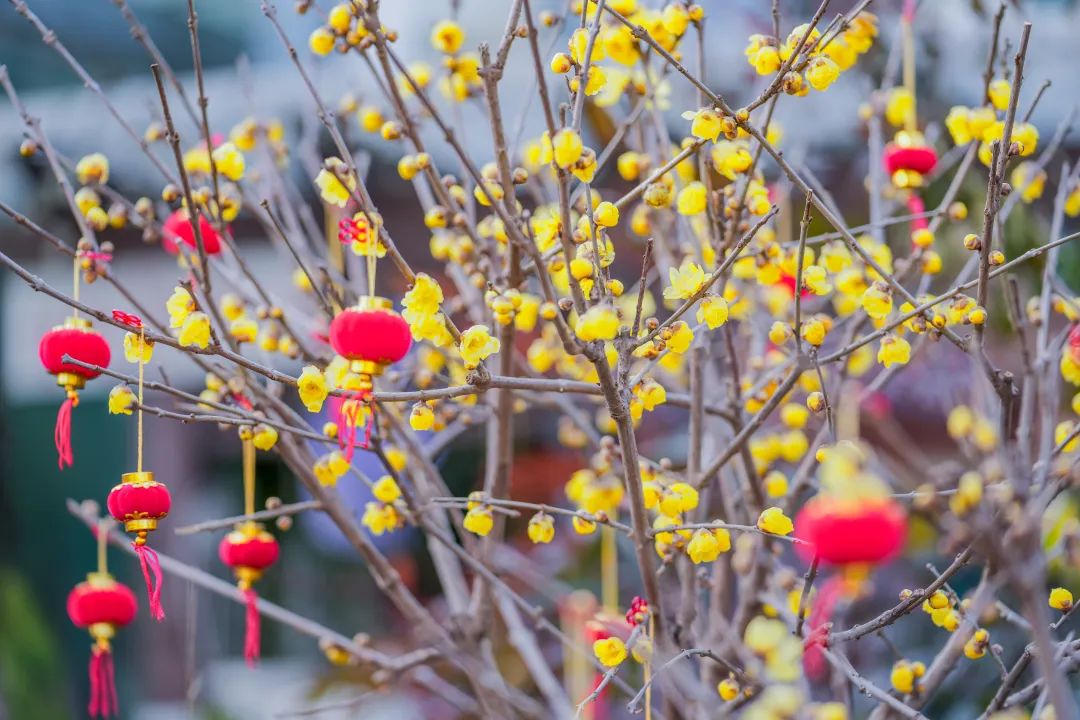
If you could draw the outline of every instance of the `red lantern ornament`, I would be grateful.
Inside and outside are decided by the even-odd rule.
[[[263,525],[255,522],[245,522],[235,526],[234,530],[223,538],[219,546],[219,556],[222,562],[233,570],[239,589],[245,597],[246,613],[244,653],[248,667],[254,667],[260,657],[260,617],[257,604],[259,599],[252,586],[266,570],[276,562],[279,556],[279,545],[275,538],[265,530]]]
[[[899,188],[911,188],[921,186],[925,175],[931,172],[936,165],[937,155],[933,148],[926,144],[921,134],[916,131],[899,131],[893,141],[885,147],[883,159],[886,170],[890,173],[893,183]]]
[[[159,622],[165,617],[161,602],[162,576],[158,554],[146,544],[149,533],[156,529],[159,520],[167,516],[171,507],[171,496],[166,486],[154,480],[153,473],[148,471],[123,473],[121,483],[113,487],[109,494],[107,504],[110,513],[114,519],[124,524],[125,531],[136,535],[132,545],[139,560],[146,585],[151,616]]]
[[[67,599],[67,613],[75,626],[86,629],[94,640],[89,663],[90,695],[87,711],[91,718],[102,717],[108,718],[119,714],[114,667],[110,642],[115,635],[116,629],[131,623],[137,612],[137,601],[131,589],[115,580],[106,572],[89,573],[86,581],[79,584],[72,590]]]
[[[888,497],[857,501],[846,501],[826,495],[818,495],[807,502],[795,518],[795,536],[804,542],[796,544],[797,552],[809,563],[815,556],[828,565],[878,564],[891,559],[903,548],[907,530],[906,513],[900,504]]]
[[[91,321],[78,317],[68,317],[62,325],[53,328],[42,337],[39,346],[39,356],[42,364],[49,373],[55,375],[57,384],[65,390],[67,397],[58,411],[54,434],[54,439],[58,454],[58,464],[60,469],[73,464],[73,455],[71,445],[71,412],[78,404],[78,390],[84,388],[87,381],[97,377],[101,371],[64,361],[65,355],[84,363],[104,368],[109,365],[111,355],[109,345],[103,336],[91,329]]]
[[[356,439],[356,427],[363,420],[366,435],[362,447],[366,448],[369,444],[372,423],[365,415],[365,405],[373,411],[374,407],[370,400],[374,377],[381,375],[388,366],[404,358],[411,346],[412,338],[408,324],[393,308],[392,301],[381,297],[367,296],[361,298],[357,304],[340,312],[332,321],[329,330],[329,342],[336,352],[350,361],[349,372],[342,385],[353,393],[341,406],[340,416],[343,420],[339,440],[347,461],[351,461]]]
[[[198,244],[187,209],[181,208],[173,212],[164,222],[162,226],[162,246],[170,254],[175,255],[179,253],[181,243],[191,249],[197,250]],[[221,253],[222,245],[221,236],[208,220],[204,214],[199,213],[199,228],[205,252],[209,257]]]

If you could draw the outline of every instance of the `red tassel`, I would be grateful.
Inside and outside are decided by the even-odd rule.
[[[911,225],[912,231],[927,229],[929,226],[928,218],[924,216],[925,212],[925,204],[919,195],[914,192],[908,193],[907,206],[910,215],[915,216],[911,221]]]
[[[118,699],[115,684],[115,673],[112,655],[109,649],[98,646],[93,646],[89,664],[90,696],[88,707],[88,715],[94,719],[98,717],[109,718],[119,713]]]
[[[246,626],[244,646],[244,655],[248,666],[253,668],[257,665],[260,655],[261,634],[260,625],[260,616],[257,605],[257,594],[252,588],[242,590],[245,597],[246,609]]]
[[[344,427],[339,430],[339,446],[344,452],[344,457],[346,461],[351,463],[355,448],[358,446],[365,450],[369,449],[374,419],[375,406],[369,391],[362,391],[352,395],[343,402],[341,406],[340,414]],[[356,439],[357,430],[356,425],[359,418],[363,417],[364,406],[360,403],[367,398],[371,414],[364,426],[364,438],[362,443],[358,443]]]
[[[813,680],[821,679],[825,674],[827,667],[821,648],[826,647],[830,628],[830,620],[837,605],[844,594],[844,581],[841,575],[834,575],[825,582],[814,602],[806,623],[808,631],[804,646],[803,665],[807,675]]]
[[[71,418],[72,410],[75,404],[73,398],[68,397],[60,407],[57,416],[54,434],[55,445],[58,453],[58,465],[60,470],[64,469],[65,465],[69,466],[73,465],[73,454],[71,444]]]
[[[159,559],[157,553],[146,545],[141,545],[136,542],[132,544],[139,559],[146,585],[151,616],[159,622],[164,620],[165,616],[160,599],[161,594],[162,576]]]

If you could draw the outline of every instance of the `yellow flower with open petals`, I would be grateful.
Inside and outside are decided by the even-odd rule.
[[[594,654],[599,661],[606,667],[616,667],[626,660],[628,653],[627,649],[624,643],[621,639],[614,637],[600,639],[595,641],[593,647]]]
[[[710,330],[715,329],[723,325],[728,321],[729,315],[729,306],[726,300],[719,296],[710,295],[703,298],[698,308],[696,315],[696,319],[698,323],[704,323]]]
[[[108,403],[108,409],[110,414],[117,414],[132,415],[132,406],[136,401],[136,397],[133,391],[127,385],[121,384],[112,388],[109,394]]]
[[[123,343],[125,358],[128,362],[135,363],[141,362],[146,363],[150,362],[155,344],[139,334],[129,332],[125,334]]]
[[[454,54],[459,50],[464,40],[465,35],[460,25],[452,20],[440,20],[433,28],[431,34],[431,43],[434,48],[440,52],[447,54]]]
[[[183,346],[194,346],[204,350],[208,345],[211,337],[209,317],[204,313],[199,311],[190,314],[184,321],[178,336],[179,343]]]
[[[297,381],[298,392],[301,400],[309,412],[319,412],[328,394],[328,390],[326,378],[323,372],[313,365],[309,365],[304,367]]]
[[[548,514],[541,511],[535,514],[530,520],[527,530],[527,534],[530,540],[535,544],[548,544],[553,540],[555,533],[554,522],[552,517]]]
[[[683,117],[692,121],[690,131],[693,136],[700,139],[710,140],[715,142],[718,138],[720,134],[722,125],[720,116],[713,108],[703,108],[695,112],[688,112],[683,114]]]
[[[620,323],[617,311],[611,305],[601,304],[591,308],[582,315],[578,320],[575,327],[575,333],[581,339],[586,341],[601,340],[613,340],[618,333]]]
[[[459,350],[466,367],[473,368],[486,358],[500,350],[500,341],[492,335],[489,328],[485,325],[474,325],[462,332],[459,341]]]
[[[791,534],[794,529],[791,519],[786,516],[781,508],[773,506],[765,509],[759,516],[757,523],[757,527],[761,530],[767,533],[784,536]]]
[[[425,273],[418,273],[414,279],[413,286],[405,295],[402,301],[402,305],[405,309],[402,316],[411,324],[414,320],[426,315],[431,315],[439,312],[441,304],[444,299],[443,291],[437,281]]]
[[[892,334],[888,334],[881,339],[877,356],[877,361],[887,368],[895,364],[907,364],[910,359],[911,348],[907,340],[901,337]]]
[[[469,510],[463,520],[463,526],[465,530],[482,537],[488,535],[493,527],[494,523],[492,510],[488,506],[479,505]]]
[[[103,153],[92,153],[82,157],[77,163],[75,171],[77,180],[81,185],[96,184],[105,184],[109,178],[109,161]]]
[[[392,477],[387,475],[382,477],[373,484],[372,489],[373,495],[381,502],[388,504],[394,502],[401,497],[401,489]]]
[[[172,294],[166,302],[166,308],[170,318],[170,326],[173,328],[181,327],[186,319],[195,309],[195,303],[193,297],[185,288],[177,286]]]
[[[566,169],[571,167],[581,158],[584,148],[581,137],[574,129],[564,128],[556,132],[551,142],[554,162],[561,168]]]
[[[351,192],[356,189],[357,183],[355,175],[349,171],[344,162],[335,157],[327,159],[326,164],[334,170],[323,167],[315,178],[315,183],[319,190],[322,198],[326,203],[344,208],[349,200]],[[344,179],[344,185],[339,177]]]
[[[706,277],[703,269],[696,263],[691,261],[683,264],[679,269],[669,268],[669,276],[670,286],[664,289],[664,299],[686,299],[698,292],[705,283]]]
[[[216,170],[230,180],[235,182],[243,177],[245,170],[245,160],[243,155],[232,142],[225,142],[213,150],[212,157]]]

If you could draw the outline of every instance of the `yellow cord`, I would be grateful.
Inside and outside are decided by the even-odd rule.
[[[140,326],[139,335],[138,387],[137,443],[137,472],[142,472],[143,468],[143,411],[144,385],[145,345],[145,329]]]
[[[380,224],[375,220],[369,219],[369,236],[367,246],[366,264],[367,266],[367,289],[369,297],[375,297],[375,285],[377,254],[380,236]]]
[[[901,22],[903,49],[903,83],[911,98],[912,107],[905,119],[905,129],[909,132],[917,132],[916,94],[915,51],[913,28],[910,20],[904,17]]]
[[[106,518],[100,518],[97,525],[97,548],[98,572],[104,575],[108,573],[107,562],[107,542],[109,526],[109,520]]]
[[[77,250],[73,262],[73,298],[77,303],[80,299],[80,252]],[[79,318],[79,312],[77,308],[73,308],[73,318]]]
[[[644,682],[646,684],[645,699],[645,720],[651,720],[651,696],[652,692],[651,679],[652,674],[651,661],[652,656],[651,653],[643,664]],[[647,637],[651,644],[653,640],[654,628],[654,619],[650,609]]]
[[[244,508],[245,515],[251,515],[254,513],[255,495],[255,448],[251,438],[247,438],[243,440],[243,473],[244,495]]]
[[[601,591],[603,608],[607,613],[619,614],[619,599],[617,541],[615,529],[609,525],[604,525],[601,530],[601,544],[602,586]]]

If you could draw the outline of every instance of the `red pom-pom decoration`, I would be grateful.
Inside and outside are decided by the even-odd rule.
[[[921,185],[923,176],[932,171],[937,163],[937,155],[933,148],[926,144],[921,135],[916,132],[899,131],[893,142],[886,145],[883,155],[883,165],[890,175],[895,186],[899,188],[913,188]]]
[[[90,573],[86,581],[76,586],[69,595],[67,601],[67,612],[72,622],[78,627],[87,629],[94,640],[89,663],[90,697],[87,710],[90,717],[112,717],[119,714],[117,694],[115,686],[115,674],[110,642],[117,628],[127,625],[134,619],[137,611],[137,604],[134,593],[126,586],[117,582],[105,572]]]
[[[219,546],[219,556],[222,562],[233,570],[238,587],[245,597],[246,613],[244,651],[245,659],[249,666],[254,666],[260,657],[260,618],[258,610],[258,598],[252,586],[262,576],[263,572],[277,561],[279,554],[279,545],[275,538],[258,523],[248,522],[236,526],[234,530],[223,538]]]
[[[331,323],[329,333],[330,343],[336,352],[351,361],[365,365],[354,370],[372,375],[379,375],[385,367],[404,358],[410,348],[412,340],[410,329],[406,321],[392,309],[392,303],[385,298],[365,297],[355,306],[339,313]]]
[[[899,504],[888,498],[863,501],[846,501],[820,495],[807,502],[795,519],[795,536],[805,542],[796,544],[797,551],[808,562],[816,556],[822,562],[832,565],[847,565],[880,563],[890,559],[901,550],[906,538],[907,523],[905,512]]]
[[[111,357],[109,345],[103,336],[91,329],[91,324],[88,320],[77,317],[69,317],[63,324],[52,329],[43,336],[39,344],[39,358],[47,371],[56,376],[56,383],[65,389],[67,397],[58,411],[54,434],[54,439],[58,454],[58,464],[61,469],[74,463],[70,437],[72,409],[78,405],[78,390],[85,386],[86,381],[97,377],[101,371],[63,361],[65,355],[84,363],[104,367],[108,367]]]
[[[162,226],[162,245],[167,252],[174,255],[178,253],[180,242],[193,250],[197,250],[198,245],[193,228],[186,210],[182,208],[173,212],[164,222]],[[220,253],[222,245],[221,237],[217,231],[204,215],[200,213],[199,218],[199,227],[203,242],[204,249],[207,255],[215,255]]]
[[[140,563],[147,589],[150,611],[155,620],[162,621],[165,616],[161,603],[162,575],[157,553],[146,545],[148,534],[157,528],[158,521],[168,515],[171,508],[171,496],[166,486],[154,480],[152,472],[141,471],[122,474],[121,483],[113,487],[108,496],[107,506],[112,517],[123,524],[126,531],[136,535],[133,546]]]

